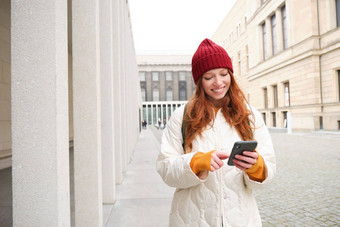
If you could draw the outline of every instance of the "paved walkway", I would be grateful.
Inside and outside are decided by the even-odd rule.
[[[340,132],[329,132],[318,131],[314,132],[295,132],[291,134],[271,132],[273,142],[276,154],[277,164],[277,173],[272,183],[262,190],[255,191],[255,193],[264,227],[271,226],[304,226],[308,227],[317,226],[340,226]],[[157,139],[161,141],[162,130],[151,128]]]
[[[272,183],[266,189],[255,192],[264,227],[271,226],[340,226],[340,133],[317,132],[307,133],[301,133],[288,134],[282,133],[271,133],[277,157],[277,173]],[[117,199],[114,205],[104,205],[104,225],[118,227],[137,226],[141,227],[168,226],[168,216],[170,211],[171,201],[174,189],[165,185],[155,169],[155,163],[160,147],[162,131],[149,126],[148,130],[142,130],[138,143],[121,185],[117,185]],[[10,188],[6,186],[10,180],[10,169],[0,170],[0,227],[6,217],[4,216],[5,207],[11,214]]]
[[[156,171],[156,167],[155,165],[158,154],[160,148],[160,144],[154,135],[150,130],[142,130],[138,143],[127,171],[124,175],[123,183],[117,186],[117,199],[114,205],[104,206],[105,215],[103,220],[107,222],[106,226],[123,227],[133,226],[144,227],[164,227],[168,226],[168,216],[170,212],[171,201],[174,190],[163,183],[161,178]]]

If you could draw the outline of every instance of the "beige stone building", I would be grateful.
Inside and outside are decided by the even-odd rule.
[[[106,206],[107,215],[115,200],[115,185],[122,182],[122,177],[139,136],[140,128],[141,97],[137,64],[132,35],[128,2],[122,0],[80,1],[74,0],[18,1],[2,0],[0,4],[0,169],[12,167],[12,206],[0,204],[1,220],[9,220],[3,215],[13,216],[13,222],[0,224],[18,226],[104,226],[105,214],[102,209]]]
[[[137,61],[140,79],[141,92],[143,103],[143,109],[141,117],[141,120],[146,120],[150,124],[157,124],[159,119],[163,125],[164,120],[167,121],[175,109],[186,102],[192,95],[196,87],[193,80],[191,70],[191,60],[192,56],[186,55],[137,55]]]
[[[232,58],[236,78],[240,83],[250,103],[261,112],[268,126],[282,128],[287,126],[287,116],[291,116],[291,125],[293,130],[340,130],[340,0],[238,0],[219,27],[211,39],[224,47]]]

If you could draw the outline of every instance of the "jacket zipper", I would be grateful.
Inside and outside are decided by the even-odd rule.
[[[219,171],[220,189],[220,201],[221,217],[221,225],[224,226],[224,214],[223,199],[223,187],[222,183],[223,185],[222,178],[222,171]]]
[[[223,175],[222,170],[221,168],[218,172],[218,176],[220,185],[220,208],[221,226],[223,227],[224,225],[224,215],[223,198]],[[220,137],[219,139],[220,134],[220,130],[218,126],[219,125],[215,125],[215,128],[217,136],[217,147],[219,151],[223,151],[221,150],[220,141]],[[218,113],[216,115],[216,119],[214,120],[217,120],[217,117]]]

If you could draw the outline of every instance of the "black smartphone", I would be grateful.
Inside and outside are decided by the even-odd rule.
[[[257,141],[253,140],[254,141],[239,141],[235,142],[232,150],[230,154],[230,156],[227,164],[230,166],[233,166],[233,160],[236,154],[243,154],[243,151],[254,151],[257,146]]]

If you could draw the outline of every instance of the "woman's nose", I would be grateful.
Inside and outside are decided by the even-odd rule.
[[[216,78],[215,76],[215,83],[216,85],[220,85],[222,82],[222,77],[221,79],[218,75]]]

